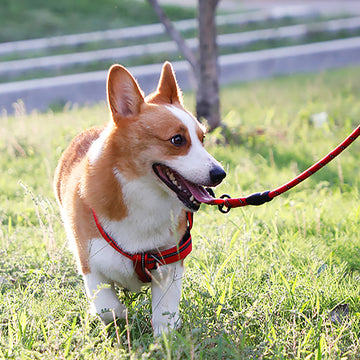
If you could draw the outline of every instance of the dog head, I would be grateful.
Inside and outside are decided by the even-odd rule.
[[[198,210],[201,202],[209,201],[209,196],[204,187],[210,187],[218,185],[226,175],[221,164],[206,151],[203,145],[205,134],[205,129],[192,114],[184,108],[181,94],[171,64],[167,61],[163,66],[157,89],[154,93],[145,98],[135,79],[124,67],[117,65],[111,67],[108,78],[108,100],[114,125],[111,138],[118,160],[116,166],[124,177],[129,179],[150,173],[158,184],[167,192],[176,196],[182,202],[186,209],[194,211]]]

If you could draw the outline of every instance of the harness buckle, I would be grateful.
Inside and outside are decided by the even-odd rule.
[[[148,268],[147,267],[148,254],[146,253],[142,253],[138,254],[134,254],[133,257],[133,261],[135,270],[141,281],[146,283],[147,282],[151,282],[151,274]]]

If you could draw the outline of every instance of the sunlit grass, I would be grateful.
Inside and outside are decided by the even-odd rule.
[[[136,1],[124,0],[120,1],[110,0],[104,0],[100,2],[85,0],[73,2],[69,0],[55,1],[33,0],[29,2],[25,0],[3,0],[0,4],[0,17],[1,23],[0,42],[12,41],[51,36],[80,33],[118,28],[129,26],[158,22],[157,16],[147,1]],[[195,9],[170,5],[164,6],[171,20],[177,20],[195,17]]]
[[[182,327],[178,333],[163,339],[154,340],[151,330],[151,293],[145,290],[142,294],[120,293],[122,300],[128,307],[128,321],[107,329],[87,312],[88,303],[71,254],[67,249],[65,237],[52,191],[51,179],[59,156],[73,137],[84,128],[109,121],[105,103],[87,108],[70,108],[58,113],[24,115],[20,109],[16,117],[0,117],[0,225],[0,359],[53,359],[57,358],[90,359],[148,358],[244,359],[258,358],[269,359],[354,359],[359,357],[360,249],[359,161],[360,141],[356,142],[335,161],[296,188],[263,206],[234,209],[227,215],[220,214],[215,207],[203,206],[195,218],[193,233],[194,250],[187,260],[181,305]],[[222,90],[222,111],[226,130],[208,134],[205,145],[226,167],[228,176],[216,192],[240,196],[276,187],[289,180],[335,147],[359,122],[360,115],[358,67],[316,75],[290,77],[232,86]],[[313,114],[327,112],[327,121],[321,126],[314,126]],[[186,94],[185,101],[189,108],[193,108],[193,94]]]

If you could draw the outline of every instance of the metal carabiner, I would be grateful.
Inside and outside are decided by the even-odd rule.
[[[222,204],[218,205],[218,209],[221,213],[225,214],[229,212],[231,210],[231,206],[230,204],[226,205],[225,202]],[[226,198],[230,199],[231,197],[231,196],[227,194],[224,194],[219,197],[222,199]],[[224,211],[224,207],[226,207],[226,208]]]

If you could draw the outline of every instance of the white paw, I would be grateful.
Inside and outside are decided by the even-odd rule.
[[[106,308],[100,309],[97,313],[97,314],[100,318],[106,325],[112,322],[116,319],[125,319],[126,315],[126,309],[123,305],[119,304],[118,306],[113,309]]]
[[[161,335],[164,333],[166,334],[173,330],[180,328],[181,324],[181,320],[178,315],[176,317],[174,313],[173,315],[171,315],[163,316],[161,320],[157,321],[158,320],[153,319],[152,324],[155,337],[163,336]]]

